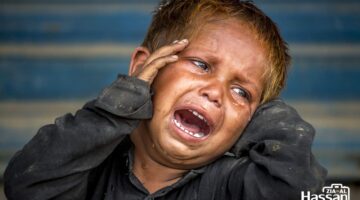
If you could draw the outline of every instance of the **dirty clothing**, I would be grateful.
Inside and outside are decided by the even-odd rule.
[[[219,159],[210,164],[197,169],[190,170],[184,177],[174,184],[150,194],[132,172],[132,150],[133,146],[128,135],[135,129],[141,120],[148,119],[152,117],[152,106],[150,89],[147,83],[133,77],[120,76],[113,84],[105,89],[97,99],[88,103],[74,115],[68,114],[56,119],[54,124],[46,125],[39,130],[36,136],[17,153],[10,162],[4,175],[5,183],[5,191],[8,199],[26,200],[35,199],[124,199],[128,200],[143,199],[177,199],[196,200],[227,199],[259,200],[264,199],[275,200],[300,199],[301,190],[314,192],[320,189],[324,181],[326,170],[320,166],[311,153],[311,147],[314,135],[314,130],[311,125],[302,120],[295,110],[280,100],[275,100],[261,106],[256,111],[253,118],[237,143]]]

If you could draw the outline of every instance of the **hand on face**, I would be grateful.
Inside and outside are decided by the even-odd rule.
[[[151,85],[159,70],[169,64],[178,60],[178,56],[175,54],[181,51],[188,45],[188,40],[186,39],[180,40],[182,41],[175,40],[172,44],[164,46],[155,51],[147,57],[143,65],[131,71],[131,75],[143,80],[147,82]]]

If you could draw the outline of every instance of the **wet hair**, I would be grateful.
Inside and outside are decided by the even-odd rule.
[[[151,52],[166,44],[168,44],[175,40],[185,38],[191,40],[202,27],[213,20],[220,20],[230,18],[238,19],[239,23],[243,24],[254,32],[255,38],[265,49],[267,59],[264,83],[264,89],[261,96],[260,102],[263,103],[275,98],[279,95],[285,84],[287,73],[291,58],[288,53],[288,48],[286,43],[282,38],[276,25],[266,14],[254,5],[251,1],[231,0],[163,0],[156,9],[153,16],[152,21],[142,45],[148,48]]]

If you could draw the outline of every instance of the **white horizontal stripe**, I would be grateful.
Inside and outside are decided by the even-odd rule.
[[[31,57],[86,57],[126,57],[130,56],[136,45],[124,44],[48,44],[44,45],[40,44],[0,44],[0,55],[5,56],[13,55]]]
[[[54,123],[54,121],[57,117],[62,116],[67,113],[74,113],[84,105],[88,101],[84,100],[79,100],[75,101],[12,101],[0,102],[0,127],[16,130],[24,133],[25,134],[34,135],[39,128],[47,124]]]
[[[310,57],[317,56],[348,56],[360,56],[360,44],[290,44],[289,47],[290,47],[290,51],[293,56],[312,56]]]
[[[85,100],[80,99],[76,100],[65,100],[59,101],[61,100],[48,101],[44,100],[28,101],[0,101],[0,118],[10,118],[22,116],[36,116],[45,117],[52,113],[56,113],[63,114],[67,112],[73,112],[82,107],[89,100],[83,99]]]
[[[76,44],[17,44],[0,44],[0,56],[9,56],[14,55],[18,56],[39,57],[113,57],[129,57],[137,45],[135,44],[106,43],[84,44],[80,43]],[[331,56],[360,56],[360,44],[289,44],[291,56],[312,56],[310,57],[318,56],[322,57]]]
[[[290,105],[291,105],[303,113],[309,115],[320,115],[339,114],[344,113],[347,115],[352,115],[354,114],[360,117],[360,101],[354,101],[356,100],[352,101],[290,101],[286,102]]]
[[[287,102],[297,109],[302,118],[312,124],[315,128],[334,129],[352,130],[356,130],[360,131],[360,101],[344,101],[328,102],[324,101],[314,102],[309,101],[307,102],[297,101],[291,102]]]

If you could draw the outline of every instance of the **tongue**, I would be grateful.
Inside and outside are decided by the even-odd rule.
[[[201,124],[203,123],[202,120],[192,114],[190,111],[186,110],[180,110],[175,113],[175,119],[182,124],[180,125],[182,126],[189,131],[194,132],[192,133],[197,133],[201,132]]]

